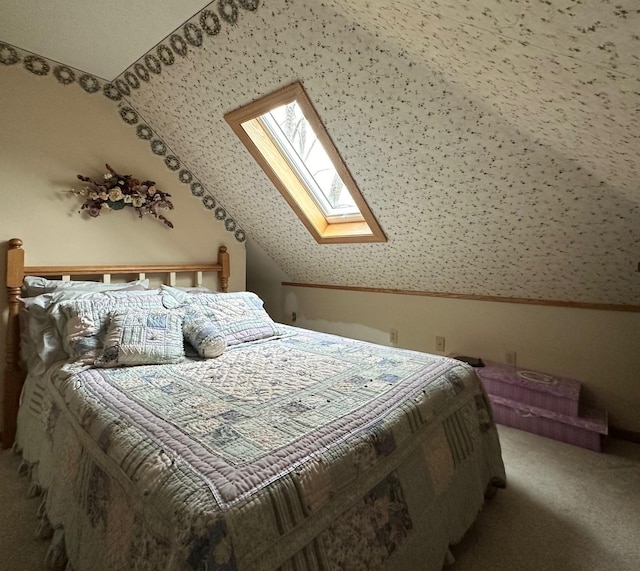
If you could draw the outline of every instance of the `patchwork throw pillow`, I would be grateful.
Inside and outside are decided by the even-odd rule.
[[[139,286],[133,286],[135,290],[109,290],[102,292],[94,292],[80,288],[74,288],[57,290],[34,297],[19,298],[26,312],[26,327],[20,330],[27,335],[24,346],[26,350],[25,355],[30,354],[34,357],[33,364],[37,364],[38,368],[47,367],[57,361],[66,360],[68,356],[66,340],[67,328],[67,315],[62,311],[66,303],[72,301],[98,299],[102,300],[117,299],[125,299],[134,296],[157,296],[158,292],[151,290],[145,290]],[[35,370],[28,362],[29,370]]]
[[[182,327],[183,316],[181,312],[159,309],[117,312],[111,315],[110,320],[101,355],[94,363],[97,367],[108,367],[176,363],[184,360],[184,351]]]
[[[148,311],[152,309],[164,310],[161,296],[152,292],[131,292],[127,294],[123,292],[114,292],[107,297],[106,295],[96,298],[67,301],[60,303],[60,310],[65,318],[65,325],[63,342],[65,351],[72,360],[91,364],[101,353],[111,314],[115,312],[124,313],[130,311]]]

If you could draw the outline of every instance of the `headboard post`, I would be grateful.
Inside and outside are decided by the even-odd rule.
[[[20,366],[19,300],[24,274],[24,252],[22,248],[22,240],[15,238],[9,240],[6,258],[7,263],[6,267],[7,271],[6,282],[8,306],[8,317],[6,343],[4,386],[4,416],[3,447],[8,449],[13,443],[16,431],[16,420],[24,374]]]
[[[230,273],[230,261],[226,246],[220,246],[218,254],[218,262],[222,269],[221,270],[219,279],[220,281],[220,287],[223,292],[228,292],[228,284]]]

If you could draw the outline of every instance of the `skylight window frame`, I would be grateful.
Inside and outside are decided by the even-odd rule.
[[[271,94],[256,100],[225,115],[227,122],[318,243],[364,243],[387,242],[386,236],[373,215],[302,86],[298,81]],[[326,215],[300,174],[293,168],[279,146],[272,138],[260,117],[274,109],[296,101],[343,182],[360,212],[362,218],[345,215]]]

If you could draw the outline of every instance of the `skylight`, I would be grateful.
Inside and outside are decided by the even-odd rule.
[[[298,103],[294,102],[280,106],[260,116],[260,119],[297,174],[304,179],[305,184],[316,200],[326,217],[349,216],[362,220],[362,216],[358,208],[309,122],[305,117]]]
[[[296,83],[224,116],[226,120],[292,208],[319,243],[354,242],[382,242],[386,239],[325,129],[300,83]]]

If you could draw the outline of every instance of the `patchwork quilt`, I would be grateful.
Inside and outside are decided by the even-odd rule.
[[[82,570],[308,570],[440,569],[450,544],[459,540],[478,513],[488,483],[503,485],[505,478],[498,439],[484,392],[472,369],[459,361],[289,327],[281,337],[229,347],[220,357],[172,364],[104,369],[63,367],[42,378],[28,378],[19,417],[18,443],[37,483],[45,490],[44,515],[49,535],[57,535],[57,552],[49,557],[68,558],[70,569]]]

